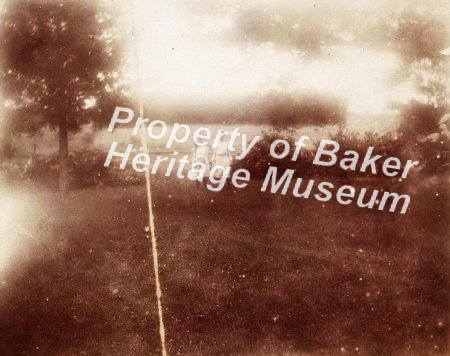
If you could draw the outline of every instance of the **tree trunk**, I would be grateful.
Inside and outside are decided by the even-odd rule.
[[[4,129],[4,131],[2,135],[0,132],[0,158],[6,159],[10,159],[12,158],[14,154],[14,150],[12,140],[12,136],[8,129]]]
[[[69,188],[70,178],[69,173],[68,150],[68,139],[67,120],[66,116],[62,115],[59,120],[59,158],[60,162],[59,169],[59,190],[63,197],[67,195]]]

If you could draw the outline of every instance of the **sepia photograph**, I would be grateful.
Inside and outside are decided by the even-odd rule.
[[[398,355],[403,356],[450,355],[450,2],[446,0],[407,1],[401,0],[0,0],[0,355],[133,355],[271,355]]]

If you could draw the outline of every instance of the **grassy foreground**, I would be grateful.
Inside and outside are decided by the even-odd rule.
[[[448,354],[449,279],[448,248],[448,194],[418,194],[412,201],[412,211],[405,215],[366,210],[352,205],[344,207],[334,202],[322,203],[314,199],[306,200],[260,192],[261,181],[256,180],[242,190],[233,189],[217,193],[195,188],[195,183],[161,177],[152,177],[168,354],[342,354]],[[136,187],[96,188],[74,191],[66,204],[61,203],[56,194],[47,190],[23,190],[24,195],[34,196],[40,207],[32,218],[25,216],[18,220],[34,236],[14,259],[15,266],[0,278],[0,355],[34,354],[51,355],[131,355],[159,354],[159,341],[150,244],[145,228],[148,224],[145,190],[141,185]]]

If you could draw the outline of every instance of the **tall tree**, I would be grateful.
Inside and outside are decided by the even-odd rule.
[[[77,129],[88,120],[99,116],[88,112],[100,110],[99,103],[104,102],[103,98],[113,95],[117,88],[117,79],[122,57],[119,53],[120,29],[115,26],[115,17],[107,2],[81,1],[24,0],[19,3],[8,0],[4,6],[1,27],[1,45],[3,50],[0,67],[2,71],[4,100],[9,114],[8,127],[14,131],[32,130],[39,126],[48,125],[59,130],[60,188],[63,192],[67,190],[69,181],[68,166],[68,154],[69,150],[68,131]]]

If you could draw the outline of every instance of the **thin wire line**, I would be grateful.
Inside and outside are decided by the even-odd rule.
[[[159,330],[161,345],[161,355],[166,356],[167,354],[165,343],[165,332],[162,305],[162,291],[159,276],[159,266],[158,259],[157,242],[155,230],[151,189],[150,170],[145,170],[146,190],[148,205],[149,221],[151,241],[153,261],[153,267],[154,271],[156,292],[159,323]],[[140,117],[144,118],[144,112],[142,94],[142,90],[140,78],[140,67],[138,45],[136,37],[135,16],[134,1],[131,1],[132,13],[132,34],[134,46],[137,81],[139,110]],[[142,133],[141,138],[145,153],[149,154],[147,139],[145,134],[146,130],[141,130]]]

